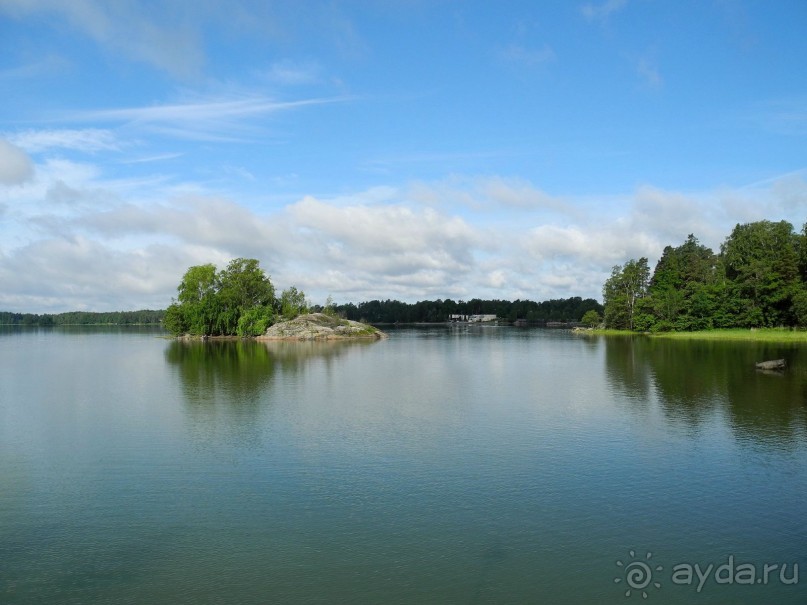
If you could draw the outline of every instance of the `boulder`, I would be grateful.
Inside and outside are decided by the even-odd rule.
[[[775,360],[770,360],[756,363],[755,367],[760,370],[778,370],[780,371],[786,368],[786,359],[777,359]]]
[[[348,320],[322,313],[303,314],[293,319],[277,323],[268,328],[265,334],[257,337],[258,340],[288,340],[292,341],[323,340],[375,339],[387,338],[386,334],[374,327],[364,323]]]

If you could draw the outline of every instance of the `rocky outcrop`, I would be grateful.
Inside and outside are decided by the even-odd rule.
[[[277,340],[296,341],[363,339],[377,339],[386,338],[387,335],[374,327],[363,323],[344,319],[321,313],[314,313],[299,316],[291,320],[280,322],[268,328],[265,334],[256,338],[260,340]]]
[[[779,359],[775,360],[772,360],[755,363],[756,369],[762,370],[773,371],[771,370],[779,371],[783,371],[786,367],[786,359]]]

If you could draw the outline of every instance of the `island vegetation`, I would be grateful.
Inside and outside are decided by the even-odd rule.
[[[741,329],[746,331],[766,329],[807,328],[807,223],[799,234],[788,221],[765,221],[737,224],[721,245],[718,253],[703,245],[691,234],[679,247],[666,246],[651,275],[647,258],[633,259],[613,268],[603,287],[604,316],[601,326],[607,330],[656,333],[720,331],[730,338]]]
[[[267,328],[280,319],[291,319],[308,311],[305,294],[293,286],[283,291],[278,299],[275,294],[275,289],[269,277],[260,267],[257,259],[236,258],[220,271],[212,264],[193,266],[186,271],[178,287],[178,296],[165,311],[164,326],[172,335],[215,336],[257,336],[263,334]]]

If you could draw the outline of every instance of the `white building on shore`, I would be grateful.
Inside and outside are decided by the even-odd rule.
[[[469,315],[463,314],[450,314],[448,320],[450,322],[459,322],[476,323],[497,321],[497,316],[494,314],[473,314]]]

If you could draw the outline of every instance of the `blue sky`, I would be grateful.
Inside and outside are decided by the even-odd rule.
[[[278,289],[296,284],[316,303],[383,299],[600,297],[602,283],[613,265],[645,255],[654,263],[665,245],[679,245],[691,232],[716,250],[735,224],[763,219],[791,221],[799,230],[807,218],[807,6],[803,0],[760,2],[737,0],[662,1],[638,0],[465,2],[442,0],[286,1],[0,0],[0,310],[46,312],[166,307],[188,266],[210,262],[222,266],[239,255],[258,258]]]

